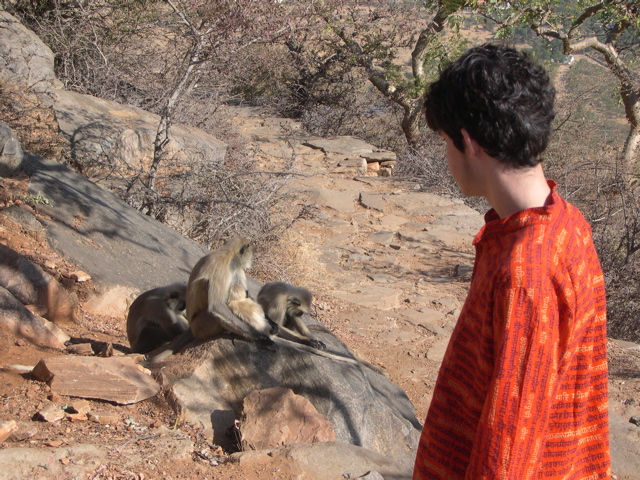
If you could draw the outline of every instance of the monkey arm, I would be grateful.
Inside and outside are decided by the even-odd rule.
[[[158,353],[157,354],[148,356],[146,361],[141,363],[144,366],[149,366],[159,362],[179,351],[190,342],[194,340],[194,336],[190,329],[188,329],[181,334],[168,344],[165,349]]]
[[[284,339],[301,344],[306,345],[315,349],[322,350],[326,350],[326,346],[323,341],[316,340],[311,336],[309,330],[305,328],[306,331],[309,332],[309,336],[305,336],[284,326],[279,326],[277,336]]]

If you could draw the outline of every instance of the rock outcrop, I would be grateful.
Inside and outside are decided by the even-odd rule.
[[[407,464],[413,461],[421,428],[411,403],[403,391],[383,376],[364,366],[359,366],[281,345],[274,351],[262,348],[255,343],[222,337],[188,349],[156,367],[160,369],[163,387],[174,408],[187,420],[212,430],[215,444],[226,444],[225,432],[240,415],[244,398],[254,391],[275,387],[285,387],[309,400],[317,410],[331,421],[337,440],[364,447],[395,459],[400,463]],[[318,339],[325,343],[329,352],[349,358],[354,357],[337,338],[328,333],[318,333]]]

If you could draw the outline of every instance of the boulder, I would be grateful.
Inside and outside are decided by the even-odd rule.
[[[153,157],[155,136],[160,122],[159,116],[135,107],[125,105],[83,94],[62,90],[51,91],[53,102],[52,106],[56,114],[61,132],[68,140],[72,148],[71,153],[79,164],[95,161],[97,157],[107,156],[110,163],[138,168],[149,168]],[[194,158],[205,158],[210,162],[222,162],[226,153],[226,144],[200,129],[173,123],[171,130],[171,139],[165,148],[166,157],[164,162],[186,165]]]
[[[24,305],[34,305],[43,308],[42,316],[55,323],[65,323],[74,322],[77,308],[77,300],[64,289],[52,276],[47,273],[38,265],[30,261],[18,253],[4,245],[0,244],[0,286],[7,290]]]
[[[0,123],[0,176],[9,176],[18,172],[24,155],[18,140],[11,128],[7,125],[3,123]]]
[[[214,444],[227,444],[224,433],[240,415],[243,399],[253,391],[276,387],[288,388],[309,400],[318,411],[327,417],[333,426],[337,440],[368,448],[403,463],[413,463],[418,442],[421,426],[416,417],[414,408],[403,390],[381,375],[366,367],[328,358],[279,343],[275,351],[263,348],[252,342],[228,338],[219,338],[185,350],[154,367],[162,371],[162,381],[168,400],[183,418],[196,424],[202,423],[213,435]],[[337,338],[328,333],[319,333],[317,338],[329,346],[326,351],[352,359],[351,354]]]
[[[36,345],[60,350],[65,348],[64,341],[67,336],[57,328],[55,332],[45,324],[45,320],[31,312],[5,288],[0,287],[0,329],[13,335],[26,339]]]
[[[142,291],[179,281],[187,281],[192,266],[209,251],[192,240],[187,239],[171,228],[132,208],[114,195],[60,164],[36,156],[28,156],[23,163],[26,173],[30,175],[29,191],[34,194],[41,193],[49,199],[51,205],[38,205],[37,210],[50,218],[45,223],[48,241],[59,254],[90,274],[95,285],[102,291],[117,285]]]
[[[266,470],[272,463],[275,467],[284,463],[306,480],[349,479],[362,479],[366,478],[372,480],[380,477],[370,475],[377,474],[387,480],[410,480],[412,476],[413,460],[404,463],[395,458],[379,454],[371,450],[342,442],[341,441],[309,444],[299,444],[282,447],[276,449],[236,453],[230,456],[230,461],[249,466],[253,465],[260,466]]]
[[[244,399],[243,404],[242,422],[240,427],[243,450],[251,449],[253,450],[271,448],[294,443],[313,443],[323,441],[332,441],[336,439],[334,430],[327,417],[319,413],[311,403],[304,397],[296,394],[289,388],[276,387],[267,389],[253,391]]]
[[[54,72],[54,55],[50,48],[33,32],[24,26],[14,17],[5,11],[0,9],[0,82],[13,83],[29,86],[34,92],[45,92],[53,88],[62,88],[62,82],[56,79]]]

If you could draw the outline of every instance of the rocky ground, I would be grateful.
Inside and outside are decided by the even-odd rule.
[[[316,298],[314,315],[361,357],[383,368],[394,382],[401,386],[415,405],[419,420],[424,421],[440,361],[467,290],[473,259],[470,242],[481,223],[481,216],[457,199],[440,197],[422,191],[419,182],[359,174],[337,164],[345,157],[344,144],[297,145],[294,151],[279,127],[281,120],[266,118],[249,109],[238,110],[235,122],[254,145],[256,157],[268,168],[293,155],[301,175],[289,185],[303,201],[316,203],[313,218],[298,221],[273,254],[280,254],[287,265],[277,277],[314,290]],[[51,423],[33,420],[35,414],[51,402],[73,407],[73,399],[53,396],[45,384],[32,380],[19,366],[34,366],[41,357],[55,355],[4,333],[0,338],[0,420],[17,420],[30,436],[19,443],[0,443],[0,478],[12,478],[11,462],[31,465],[29,478],[147,479],[152,478],[271,478],[276,479],[313,478],[282,457],[261,456],[238,463],[226,462],[228,453],[211,444],[200,426],[180,423],[161,396],[128,406],[90,401],[91,409],[105,413],[106,423],[68,419]],[[620,426],[619,458],[639,456],[640,428],[629,429],[628,418],[640,414],[640,352],[638,346],[612,340],[609,344],[611,410]],[[96,353],[110,342],[116,351],[127,351],[124,317],[84,314],[81,323],[62,326],[76,343],[89,342]],[[0,212],[0,241],[39,264],[52,275],[73,269],[42,240],[27,234]],[[24,201],[26,182],[3,178],[0,182],[0,208]],[[91,281],[71,286],[82,302],[94,293]],[[629,468],[633,460],[627,462],[616,475],[619,480],[640,479]],[[2,458],[3,449],[22,445],[21,458]],[[259,281],[273,280],[267,271],[252,272]],[[73,472],[74,468],[92,472],[87,477]]]

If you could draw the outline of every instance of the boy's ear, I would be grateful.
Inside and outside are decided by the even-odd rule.
[[[461,131],[465,148],[465,151],[474,156],[479,154],[483,148],[471,137],[466,129],[462,128]]]

